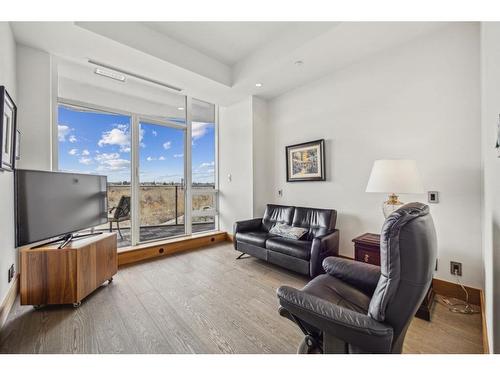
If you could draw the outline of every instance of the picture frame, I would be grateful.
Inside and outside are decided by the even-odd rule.
[[[285,150],[286,154],[286,174],[287,182],[316,181],[326,181],[325,168],[325,143],[324,139],[320,139],[308,142],[286,146]]]
[[[14,102],[8,93],[4,86],[0,86],[0,165],[0,170],[9,171],[13,171],[15,163],[15,146],[17,130],[16,122],[17,118],[17,108]]]

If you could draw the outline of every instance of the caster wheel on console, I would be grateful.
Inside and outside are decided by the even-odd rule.
[[[108,284],[111,284],[113,282],[113,278],[112,276],[109,280],[108,278]]]
[[[80,307],[81,305],[81,301],[79,301],[74,303],[73,302],[73,307],[76,308]]]

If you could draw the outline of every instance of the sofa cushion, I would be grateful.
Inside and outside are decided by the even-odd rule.
[[[263,227],[268,231],[277,223],[283,223],[291,225],[294,212],[294,206],[288,206],[276,205],[268,204],[264,213],[262,221]]]
[[[279,237],[271,237],[266,242],[266,247],[267,249],[298,258],[306,260],[310,259],[311,248],[312,242],[310,241],[296,240],[287,238]]]
[[[327,301],[331,303],[363,314],[367,314],[370,302],[370,297],[360,291],[349,284],[327,274],[323,274],[310,281],[302,290],[307,293]]]
[[[294,227],[286,224],[284,223],[277,223],[270,229],[269,233],[277,235],[282,237],[287,238],[298,240],[299,239],[306,233],[307,233],[307,229],[298,227]]]
[[[322,209],[302,207],[296,207],[294,213],[292,224],[295,227],[301,227],[307,229],[308,231],[306,235],[304,235],[303,239],[311,240],[315,237],[327,234],[331,232],[335,229],[336,221],[336,210],[328,209]]]
[[[270,238],[276,236],[264,231],[250,231],[246,232],[237,232],[235,237],[237,241],[247,243],[256,246],[260,247],[265,248],[266,240]]]

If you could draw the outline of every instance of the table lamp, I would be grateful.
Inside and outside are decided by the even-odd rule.
[[[385,193],[389,193],[388,200],[384,202],[382,208],[385,219],[394,211],[401,207],[404,203],[399,200],[397,193],[424,193],[423,188],[417,168],[415,160],[375,160],[365,192]]]

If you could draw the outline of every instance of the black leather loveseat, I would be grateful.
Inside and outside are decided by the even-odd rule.
[[[326,257],[338,254],[339,240],[339,231],[335,229],[336,219],[337,214],[335,210],[276,205],[268,204],[263,218],[259,218],[235,222],[233,230],[233,240],[235,250],[239,251],[281,266],[302,274],[314,277],[323,272],[322,262]],[[286,238],[268,233],[276,223],[283,223],[293,226],[307,229],[306,233],[298,240]]]

